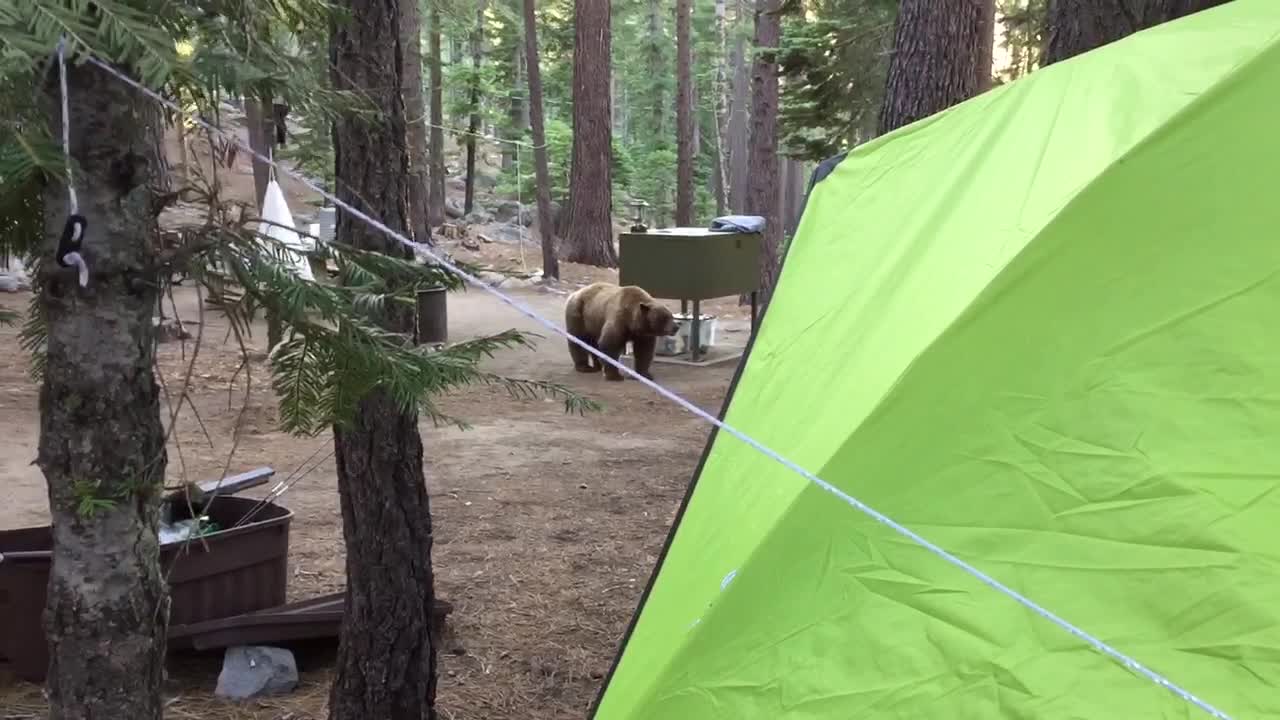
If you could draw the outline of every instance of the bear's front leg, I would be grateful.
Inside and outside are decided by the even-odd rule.
[[[598,342],[598,349],[614,362],[618,361],[625,346],[628,338],[626,333],[613,324],[605,325]],[[615,365],[609,364],[603,364],[605,379],[609,381],[621,381],[625,379]]]
[[[652,380],[651,367],[653,359],[655,355],[657,338],[652,336],[640,336],[632,339],[635,372],[646,379]]]

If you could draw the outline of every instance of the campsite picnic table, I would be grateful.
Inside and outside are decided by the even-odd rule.
[[[689,351],[690,361],[697,362],[699,354],[701,322],[700,301],[714,298],[749,294],[751,304],[750,331],[753,336],[756,330],[761,234],[688,227],[676,227],[620,234],[619,282],[623,285],[639,285],[656,298],[680,300],[682,313],[688,312],[688,304],[692,304]]]

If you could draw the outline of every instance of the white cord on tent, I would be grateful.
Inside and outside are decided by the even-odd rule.
[[[522,314],[660,394],[683,408],[743,442],[754,449],[856,509],[1033,612],[1126,667],[1220,720],[1231,720],[1230,716],[1127,655],[1043,607],[989,575],[826,481],[700,408],[674,392],[643,376],[567,332],[523,303],[467,273],[441,255],[432,247],[416,243],[374,218],[327,192],[305,177],[282,166],[282,171],[351,214],[407,247],[430,257],[437,263],[455,273],[473,285],[493,295]],[[88,60],[155,101],[184,114],[180,107],[103,61],[91,56]],[[194,121],[210,131],[227,137],[252,155],[262,160],[268,159],[242,143],[237,137],[194,116]]]

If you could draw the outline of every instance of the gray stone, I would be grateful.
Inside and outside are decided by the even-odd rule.
[[[295,659],[291,651],[280,648],[260,646],[239,646],[226,649],[224,661],[215,692],[218,697],[235,700],[244,700],[259,697],[287,694],[294,690],[298,683],[298,673]]]
[[[507,223],[518,223],[525,226],[531,225],[533,218],[533,209],[531,205],[518,203],[514,201],[504,201],[497,206],[494,213],[495,218],[500,222]]]
[[[493,215],[485,209],[481,207],[477,204],[472,211],[467,217],[468,223],[479,225],[487,224],[493,221]]]

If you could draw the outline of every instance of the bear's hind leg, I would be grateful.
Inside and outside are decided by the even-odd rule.
[[[600,371],[599,364],[594,357],[583,348],[577,344],[571,341],[566,341],[569,346],[569,351],[576,371],[584,373],[592,373]],[[580,340],[589,345],[595,346],[591,337],[580,335],[574,335]]]

